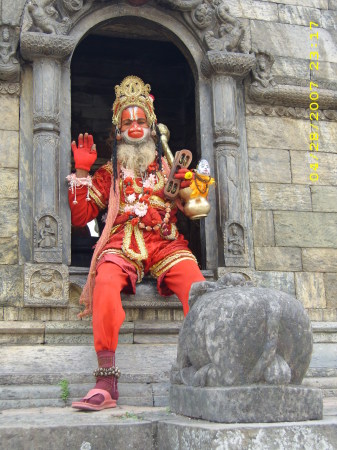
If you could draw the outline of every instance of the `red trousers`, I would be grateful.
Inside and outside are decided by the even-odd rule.
[[[93,297],[93,325],[94,343],[96,352],[104,350],[116,350],[118,342],[118,337],[120,328],[125,318],[125,312],[122,305],[120,292],[129,285],[129,278],[127,273],[121,269],[118,265],[111,262],[105,262],[98,267],[95,281],[95,285]],[[192,283],[205,280],[197,264],[191,260],[183,260],[172,267],[166,274],[163,281],[177,296],[182,303],[184,315],[187,315],[189,308],[188,303],[189,293]]]

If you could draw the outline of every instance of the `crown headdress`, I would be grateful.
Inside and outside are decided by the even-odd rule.
[[[151,127],[157,121],[153,106],[153,98],[150,94],[151,88],[149,84],[145,84],[138,76],[129,76],[124,78],[120,85],[115,86],[116,99],[113,104],[113,111],[112,122],[117,128],[120,124],[120,121],[123,110],[130,106],[137,106],[143,109],[146,115],[148,123]]]

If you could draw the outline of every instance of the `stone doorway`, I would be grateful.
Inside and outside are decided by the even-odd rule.
[[[196,131],[198,127],[196,123],[195,102],[195,84],[193,74],[185,57],[177,47],[158,31],[147,28],[129,20],[125,22],[110,23],[96,29],[79,44],[74,53],[71,64],[71,137],[75,140],[79,133],[86,131],[93,134],[98,150],[98,158],[94,167],[94,171],[111,158],[111,151],[107,142],[111,125],[111,108],[114,97],[114,88],[126,75],[133,74],[139,76],[151,85],[152,92],[155,97],[155,107],[158,121],[166,124],[171,132],[170,147],[174,152],[185,147],[193,152],[193,168],[200,158],[200,150],[197,145]],[[91,249],[97,238],[90,236],[90,230],[86,229],[72,229],[72,266],[89,266],[92,253]],[[178,224],[180,230],[189,241],[192,250],[202,266],[199,222],[190,222],[181,214]],[[123,31],[125,27],[133,29],[130,38],[126,39],[127,31]],[[103,229],[103,223],[98,216],[96,228]]]

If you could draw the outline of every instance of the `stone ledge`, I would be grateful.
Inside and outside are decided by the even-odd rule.
[[[323,419],[323,403],[321,390],[296,386],[279,386],[261,385],[241,386],[217,388],[203,388],[179,385],[171,385],[170,394],[170,407],[173,412],[189,417],[223,423],[247,423],[284,422]]]

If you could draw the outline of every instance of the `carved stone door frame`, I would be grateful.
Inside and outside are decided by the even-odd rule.
[[[211,212],[202,224],[202,243],[207,269],[214,269],[221,265],[240,267],[252,266],[251,212],[250,208],[248,174],[248,162],[245,129],[242,78],[247,75],[255,61],[254,56],[244,53],[231,53],[220,50],[212,50],[202,37],[213,24],[196,25],[196,9],[200,7],[200,1],[179,3],[179,9],[172,0],[166,8],[146,5],[137,8],[125,3],[103,5],[97,1],[84,11],[73,11],[73,20],[63,17],[59,8],[59,20],[54,19],[54,32],[46,32],[41,24],[35,22],[26,9],[21,36],[21,53],[24,59],[31,62],[24,67],[21,99],[20,154],[20,257],[25,266],[25,304],[32,306],[66,306],[68,289],[68,267],[70,263],[70,216],[67,200],[67,188],[65,177],[70,171],[70,134],[71,112],[70,71],[71,57],[77,45],[92,29],[109,20],[131,17],[158,24],[183,53],[189,62],[195,79],[196,93],[196,121],[199,125],[197,135],[202,157],[208,160],[217,180],[217,191],[210,194]],[[36,282],[49,278],[53,279],[54,289],[37,292]],[[212,18],[219,23],[219,6],[215,5]],[[46,240],[42,237],[49,233],[51,238]]]

